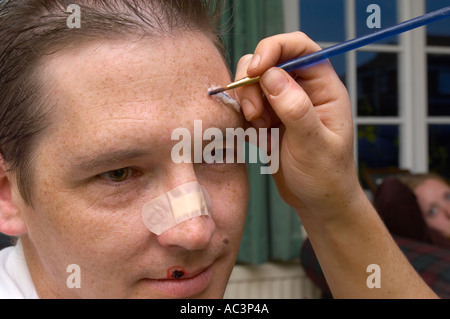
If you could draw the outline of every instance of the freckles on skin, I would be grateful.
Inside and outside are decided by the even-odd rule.
[[[54,105],[63,106],[73,106],[65,112],[60,112],[54,123],[67,123],[67,125],[54,125],[55,136],[63,136],[59,144],[69,151],[82,148],[112,145],[116,141],[142,137],[142,145],[150,139],[164,138],[166,142],[173,143],[170,139],[172,129],[180,127],[193,128],[193,117],[186,116],[185,109],[189,108],[197,114],[194,119],[203,120],[203,127],[218,126],[220,122],[228,122],[227,127],[239,127],[243,125],[243,117],[235,114],[225,106],[216,102],[206,94],[210,82],[226,82],[230,80],[224,64],[217,64],[218,51],[215,56],[201,54],[205,49],[204,41],[191,41],[188,48],[183,48],[183,41],[174,41],[157,46],[165,60],[151,59],[132,52],[137,49],[132,44],[124,47],[131,53],[125,57],[122,52],[124,44],[120,42],[105,50],[96,49],[101,53],[97,56],[79,53],[57,58],[50,63],[65,65],[73,65],[73,70],[66,68],[60,68],[60,73],[48,74],[49,80],[61,94],[62,98],[55,97]],[[173,51],[191,52],[203,58],[193,59],[189,56],[184,57],[174,56]],[[65,78],[72,83],[81,84],[65,90],[58,78]],[[86,58],[92,61],[84,74],[75,71],[86,64]],[[153,111],[148,107],[152,105],[158,105],[159,111]],[[117,126],[127,128],[118,132]],[[155,47],[149,47],[149,52],[155,51]],[[96,143],[87,143],[84,137]],[[92,110],[90,117],[85,115]],[[80,98],[83,102],[81,108]]]
[[[59,269],[63,288],[67,274],[61,264],[77,263],[82,267],[85,280],[98,283],[105,296],[116,295],[142,277],[164,277],[170,265],[199,266],[195,263],[219,259],[221,263],[218,281],[227,280],[226,273],[231,272],[244,224],[248,193],[245,165],[226,172],[204,167],[195,168],[196,176],[213,197],[213,215],[217,231],[208,250],[193,253],[159,247],[154,237],[142,223],[141,208],[155,190],[164,189],[170,181],[167,174],[157,179],[158,171],[165,172],[170,163],[170,149],[177,142],[171,141],[171,132],[178,127],[193,128],[193,120],[203,120],[203,129],[210,127],[241,127],[244,119],[233,110],[211,99],[206,92],[212,83],[226,83],[230,81],[228,72],[218,52],[206,37],[180,38],[155,44],[144,42],[130,44],[120,41],[102,46],[95,45],[95,51],[88,45],[59,54],[47,60],[47,68],[53,72],[44,74],[44,80],[52,85],[59,94],[52,94],[52,103],[58,106],[54,113],[53,124],[41,140],[36,162],[37,176],[36,212],[27,213],[37,250],[46,257],[48,270]],[[100,188],[81,172],[67,174],[78,158],[93,156],[100,151],[118,148],[128,145],[147,151],[149,156],[138,162],[124,162],[123,166],[136,165],[145,172],[144,177],[153,182],[134,185],[139,189],[126,192],[118,189]],[[81,183],[77,175],[83,175]]]
[[[248,178],[245,166],[238,168],[240,173],[235,175],[231,178],[222,177],[227,182],[220,182],[220,175],[210,180],[204,178],[203,186],[208,189],[212,189],[211,195],[212,207],[212,211],[211,215],[215,222],[218,229],[226,230],[221,233],[225,235],[221,239],[224,245],[230,245],[238,250],[240,243],[240,239],[245,223],[245,218],[246,210],[248,204],[249,194]],[[220,218],[216,218],[215,211],[220,212]],[[242,203],[244,203],[245,210],[242,210]],[[236,214],[241,211],[240,215]]]
[[[78,142],[78,137],[89,128],[91,135],[99,131],[98,126],[103,123],[106,127],[112,118],[120,125],[129,121],[142,121],[142,126],[136,128],[133,122],[130,126],[136,130],[129,135],[142,135],[142,127],[153,127],[159,133],[163,130],[165,138],[169,137],[174,127],[160,124],[161,119],[170,119],[179,127],[192,127],[193,123],[192,118],[186,116],[184,109],[188,107],[197,113],[196,119],[204,121],[204,127],[211,126],[217,127],[219,115],[221,122],[230,122],[229,127],[243,127],[243,115],[234,114],[230,108],[217,102],[206,93],[211,83],[226,83],[230,81],[228,72],[218,53],[204,56],[205,42],[192,40],[189,44],[178,41],[166,42],[157,47],[164,59],[148,59],[132,52],[137,49],[131,44],[125,48],[132,53],[124,57],[122,53],[124,44],[121,42],[101,53],[98,60],[88,55],[92,62],[86,74],[78,74],[81,79],[72,79],[77,69],[83,67],[86,57],[79,53],[60,57],[51,63],[74,64],[74,70],[62,69],[60,74],[49,74],[50,79],[46,80],[52,82],[63,95],[62,101],[55,100],[54,104],[63,105],[78,105],[81,97],[84,101],[85,107],[70,108],[63,118],[56,118],[55,123],[68,123],[75,130],[72,135],[77,137],[74,142]],[[73,86],[70,91],[58,87],[59,82],[50,78],[66,78],[83,85]],[[156,105],[165,112],[149,112],[148,104]],[[87,119],[85,115],[91,108],[97,115]],[[174,56],[173,51],[193,53],[190,55]],[[155,51],[155,47],[149,47],[149,52]],[[192,59],[192,55],[203,58]],[[183,44],[190,47],[183,48]],[[219,57],[221,63],[217,63]]]

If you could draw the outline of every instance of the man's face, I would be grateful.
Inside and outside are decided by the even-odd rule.
[[[51,89],[48,97],[55,106],[51,126],[43,133],[36,152],[33,209],[19,203],[28,231],[23,241],[29,267],[40,297],[126,298],[203,297],[221,298],[237,255],[244,223],[248,197],[248,188],[245,164],[175,164],[171,158],[171,149],[178,141],[171,141],[171,132],[177,128],[188,128],[193,138],[194,120],[201,120],[203,128],[214,127],[223,129],[243,126],[241,115],[206,94],[211,85],[223,85],[231,80],[219,53],[209,39],[199,34],[184,34],[173,38],[147,39],[132,41],[95,41],[51,55],[41,64],[42,80]],[[150,232],[143,224],[141,212],[145,203],[180,185],[196,180],[206,188],[211,198],[210,218],[198,217],[181,224],[158,236]],[[74,263],[80,267],[81,288],[68,288],[66,281],[71,274],[66,268]],[[184,276],[178,281],[172,277],[171,269],[183,269]]]

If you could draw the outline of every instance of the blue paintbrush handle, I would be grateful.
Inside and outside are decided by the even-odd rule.
[[[288,72],[322,61],[331,57],[337,55],[353,50],[374,42],[417,28],[442,19],[450,16],[450,6],[441,9],[401,23],[390,27],[385,28],[373,33],[350,40],[338,44],[316,52],[308,55],[303,56],[281,64],[277,66]]]
[[[450,16],[450,6],[434,11],[416,18],[411,19],[393,26],[385,28],[373,33],[350,40],[344,42],[327,48],[308,55],[303,56],[278,65],[277,66],[288,72],[322,61],[329,58],[361,47],[374,42],[423,26]],[[215,89],[208,92],[209,95],[214,95],[223,91],[258,82],[261,77],[255,77],[253,78],[247,77],[230,84],[226,87]]]

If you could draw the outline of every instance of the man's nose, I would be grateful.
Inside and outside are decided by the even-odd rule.
[[[215,222],[211,216],[211,211],[209,211],[209,215],[204,215],[191,218],[172,227],[157,236],[158,242],[163,246],[177,246],[182,247],[188,250],[195,250],[204,249],[210,242],[216,228]],[[194,164],[186,163],[184,164],[174,164],[167,168],[166,175],[168,180],[175,185],[181,185],[187,182],[198,180],[193,165]]]
[[[190,250],[198,250],[206,248],[212,239],[216,227],[214,221],[211,216],[199,216],[185,221],[167,230],[158,236],[157,237],[158,242],[163,246],[178,246]]]

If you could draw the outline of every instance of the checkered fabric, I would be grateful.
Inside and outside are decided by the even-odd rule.
[[[439,297],[446,299],[450,299],[450,249],[448,249],[401,237],[393,236],[402,251],[415,269],[423,279]],[[313,282],[322,290],[325,295],[331,295],[330,291],[311,244],[308,239],[303,243],[300,255],[301,261],[306,273]]]

